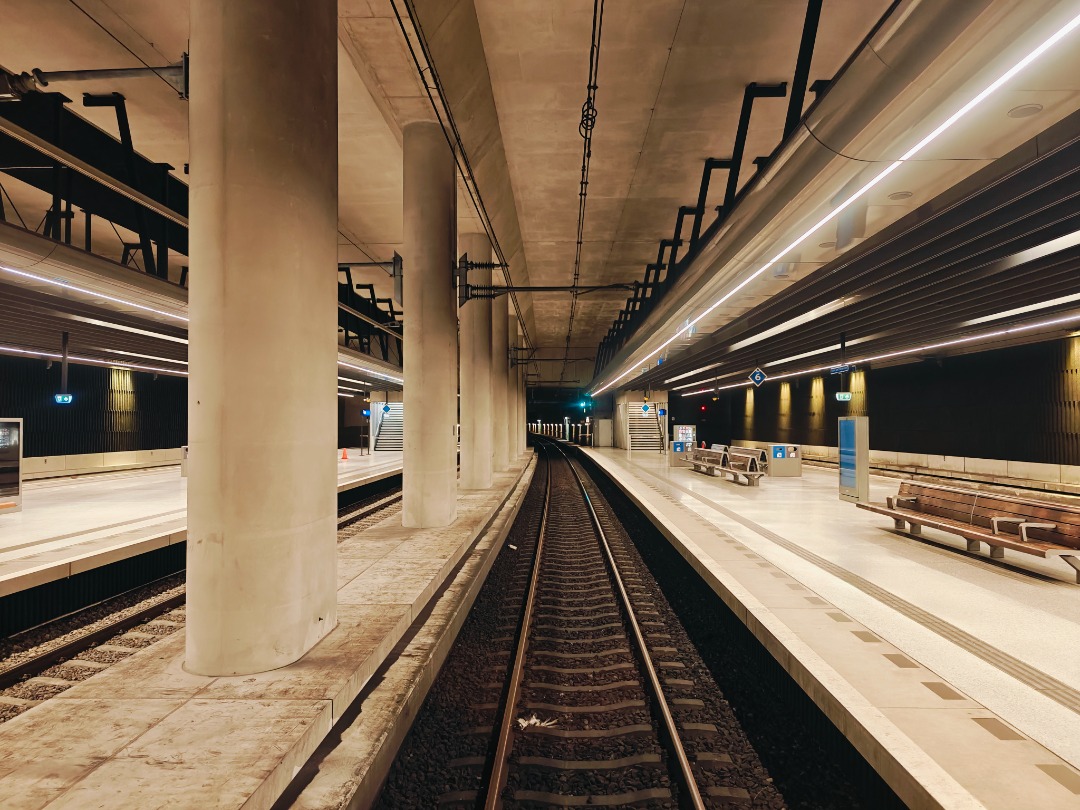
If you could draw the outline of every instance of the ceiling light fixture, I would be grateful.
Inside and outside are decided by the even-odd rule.
[[[833,220],[882,181],[929,145],[1010,80],[1026,68],[1080,25],[1080,13],[1065,24],[965,104],[898,158],[887,166],[844,201],[808,229],[761,267],[742,280],[690,321],[657,349],[605,385],[593,391],[593,395],[603,392],[631,374],[639,362],[647,362],[680,337],[691,326],[704,318],[799,246],[822,227]]]
[[[988,322],[1005,318],[1015,315],[1022,314],[1059,305],[1076,302],[1080,302],[1080,294],[1075,294],[1064,296],[1043,302],[1017,308],[967,321],[962,324],[964,326],[970,326]]]
[[[94,347],[95,349],[113,354],[139,358],[188,366],[188,362],[184,360],[178,360],[157,356],[138,353],[125,351],[103,347]]]
[[[1080,314],[1012,327],[978,335],[968,336],[886,353],[845,361],[850,365],[864,365],[885,360],[925,353],[939,349],[993,340],[1011,335],[1075,323],[1080,321]],[[819,373],[830,370],[833,366],[828,365],[769,376],[768,381],[779,380],[814,373]],[[733,388],[748,387],[751,382],[741,382],[735,384],[712,388],[705,388],[682,394],[680,396],[692,396]]]
[[[889,200],[899,201],[908,199],[912,197],[913,193],[909,191],[898,191],[888,195]]]
[[[1009,110],[1007,114],[1009,118],[1018,119],[1026,118],[1037,114],[1043,110],[1043,105],[1036,103],[1030,103],[1017,106]]]
[[[66,282],[59,279],[46,277],[20,270],[4,265],[0,265],[0,270],[21,277],[62,288],[71,291],[86,295],[92,298],[101,299],[180,321],[186,322],[190,320],[186,317],[175,313],[157,309],[130,301],[105,294],[98,291],[92,291]]]
[[[187,345],[190,342],[186,339],[129,326],[78,315],[71,314],[66,316],[70,319],[117,330],[142,335],[176,343]]]
[[[98,358],[93,358],[74,355],[69,355],[67,359],[71,362],[92,365],[168,374],[169,375],[188,376],[188,372],[173,368],[163,368],[129,363]],[[30,350],[9,346],[0,346],[0,354],[10,354],[47,359],[53,359],[62,360],[63,356],[57,353]]]
[[[403,384],[403,379],[368,368],[339,360],[338,365],[347,368],[355,370],[372,376],[399,384]]]

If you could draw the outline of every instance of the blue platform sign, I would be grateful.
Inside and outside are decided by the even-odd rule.
[[[767,379],[767,375],[759,368],[757,368],[749,375],[749,379],[754,383],[755,387],[759,387]]]
[[[647,404],[643,404],[641,410],[645,413],[649,412],[650,406]]]
[[[786,448],[782,446],[773,446],[772,458],[777,459],[786,459],[787,455]]]
[[[389,413],[391,409],[389,405],[387,404],[383,406],[382,411],[385,413]]]
[[[662,408],[661,407],[658,411],[659,416],[665,416],[666,414],[666,409]]]
[[[366,417],[370,417],[370,410],[366,409],[362,409],[362,415]]]

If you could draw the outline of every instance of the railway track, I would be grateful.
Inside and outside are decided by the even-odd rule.
[[[184,608],[186,595],[182,572],[142,586],[85,609],[0,641],[0,723],[60,693],[135,652],[182,629],[185,621]],[[400,508],[401,494],[397,491],[375,495],[338,511],[338,542],[388,517]]]
[[[728,729],[733,718],[673,615],[623,529],[585,473],[552,442],[540,447],[546,461],[540,465],[519,520],[531,528],[525,533],[518,526],[515,556],[503,569],[494,602],[482,610],[494,612],[493,633],[485,639],[480,682],[461,692],[468,705],[453,715],[465,721],[454,733],[439,729],[450,744],[431,746],[431,728],[414,731],[413,752],[404,751],[380,800],[380,807],[417,806],[505,808],[516,807],[629,806],[650,808],[783,807],[784,803],[743,741],[733,747]],[[423,767],[436,786],[426,797],[415,782],[425,779],[409,763]]]

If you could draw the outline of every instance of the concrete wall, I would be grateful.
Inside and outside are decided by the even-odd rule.
[[[1000,464],[1034,464],[1042,476],[1051,475],[1046,469],[1080,466],[1080,337],[884,368],[861,369],[845,383],[853,395],[851,403],[838,403],[834,396],[841,386],[839,375],[805,376],[752,389],[735,389],[712,396],[674,397],[671,421],[696,423],[702,440],[723,443],[748,439],[830,447],[836,445],[837,417],[845,415],[868,415],[871,447],[906,458],[973,459],[970,471],[986,468],[1000,473]],[[1005,460],[986,467],[978,459]]]
[[[149,450],[109,452],[71,455],[24,457],[23,462],[23,480],[30,480],[154,467],[179,464],[182,456],[181,447]]]
[[[69,392],[75,397],[71,405],[56,405],[52,396],[60,391],[60,366],[55,362],[50,370],[44,361],[0,356],[0,416],[24,418],[24,456],[76,456],[177,448],[187,442],[187,379],[180,377],[161,376],[155,380],[152,374],[128,370],[74,365],[69,368]]]

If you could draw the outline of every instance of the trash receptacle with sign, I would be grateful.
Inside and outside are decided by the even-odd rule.
[[[673,439],[671,445],[671,451],[668,455],[669,466],[676,467],[688,467],[692,465],[684,459],[685,454],[690,452],[696,447],[696,425],[673,425]]]
[[[800,445],[772,443],[768,445],[769,454],[768,475],[772,477],[799,477],[802,473],[802,457]]]

